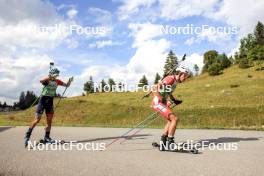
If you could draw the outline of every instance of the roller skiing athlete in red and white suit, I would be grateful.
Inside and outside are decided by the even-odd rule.
[[[163,117],[167,120],[167,123],[164,129],[163,133],[161,137],[161,142],[165,145],[166,143],[169,147],[171,145],[170,144],[174,143],[174,135],[176,130],[178,117],[176,115],[172,110],[171,108],[172,102],[176,105],[177,105],[183,102],[175,99],[172,94],[178,84],[183,82],[188,78],[190,73],[188,69],[182,66],[176,69],[176,74],[167,76],[157,84],[156,84],[154,88],[156,90],[152,90],[153,97],[152,102],[152,107],[154,111],[156,111]],[[165,150],[163,146],[160,150]],[[171,101],[167,100],[170,98]]]

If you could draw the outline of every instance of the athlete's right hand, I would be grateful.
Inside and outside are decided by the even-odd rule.
[[[180,104],[184,101],[180,100],[172,99],[174,100],[172,100],[175,105],[179,105]]]
[[[48,85],[48,81],[45,81],[41,82],[43,86],[47,86]]]

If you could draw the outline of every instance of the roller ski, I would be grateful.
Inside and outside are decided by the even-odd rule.
[[[44,139],[40,139],[38,143],[37,142],[37,146],[39,144],[55,144],[60,145],[58,144],[63,144],[66,142],[63,140],[56,140],[52,139],[49,137],[45,137]]]
[[[196,149],[191,145],[187,143],[180,143],[178,144],[174,143],[174,142],[173,138],[166,141],[165,140],[161,138],[161,139],[160,143],[154,142],[153,141],[152,145],[154,148],[158,148],[161,152],[162,151],[177,152],[186,153],[198,154],[198,150]]]

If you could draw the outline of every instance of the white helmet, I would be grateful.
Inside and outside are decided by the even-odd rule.
[[[180,67],[176,68],[176,72],[185,73],[190,74],[190,70],[187,68],[183,66],[178,66]]]
[[[49,75],[53,77],[55,77],[59,76],[60,71],[56,68],[52,68],[49,72]]]

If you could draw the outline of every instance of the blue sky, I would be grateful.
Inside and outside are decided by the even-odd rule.
[[[80,95],[83,91],[83,83],[88,80],[89,76],[93,76],[95,81],[111,77],[118,81],[126,82],[135,85],[144,73],[152,83],[156,72],[162,73],[166,56],[169,50],[173,50],[178,57],[187,54],[187,60],[184,64],[192,69],[195,63],[202,69],[203,63],[203,53],[214,48],[220,53],[224,52],[230,56],[238,49],[240,39],[248,33],[252,32],[257,21],[264,21],[264,16],[262,12],[264,5],[263,1],[259,0],[250,1],[210,0],[206,1],[196,0],[132,0],[128,1],[122,0],[90,0],[86,1],[80,0],[75,1],[71,0],[26,0],[20,1],[0,1],[0,47],[2,51],[0,55],[0,84],[5,86],[0,94],[0,101],[14,102],[21,91],[32,90],[39,94],[41,87],[37,81],[42,77],[47,75],[49,62],[54,61],[56,65],[61,71],[61,79],[66,79],[70,76],[75,76],[75,82],[67,95],[72,96]],[[73,33],[52,31],[48,33],[38,31],[40,26],[50,27],[59,25],[65,28],[75,25],[84,28],[84,27],[107,29],[103,34],[88,34],[78,35],[75,30]],[[222,30],[215,32],[207,29],[195,34],[164,32],[166,26],[173,31],[191,24],[193,28],[205,26],[213,28],[230,29],[231,33]]]

